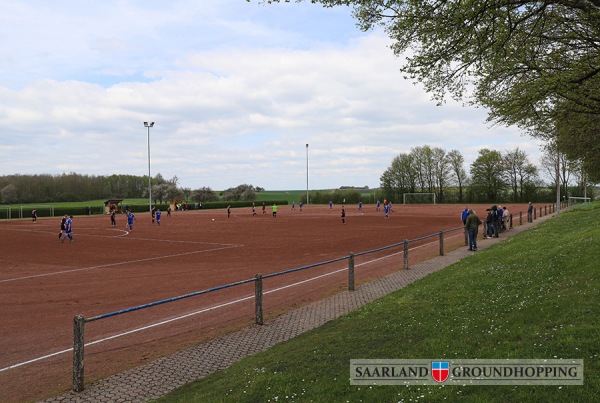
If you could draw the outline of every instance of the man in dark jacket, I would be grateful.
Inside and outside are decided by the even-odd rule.
[[[465,228],[468,232],[469,242],[469,251],[477,251],[477,243],[478,227],[482,222],[476,214],[471,208],[469,214],[466,220],[465,224]]]

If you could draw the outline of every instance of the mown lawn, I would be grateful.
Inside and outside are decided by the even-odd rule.
[[[559,216],[491,248],[477,253],[404,289],[389,295],[326,325],[239,362],[225,370],[183,387],[160,400],[164,402],[210,402],[231,401],[254,402],[296,401],[333,402],[451,401],[459,399],[474,402],[519,402],[528,401],[593,402],[600,396],[600,284],[597,257],[600,247],[600,203],[588,207],[565,212]],[[519,359],[567,358],[584,359],[585,383],[581,386],[352,386],[349,382],[349,361],[356,358],[437,359],[511,358]]]

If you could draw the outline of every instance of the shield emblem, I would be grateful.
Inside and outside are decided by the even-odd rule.
[[[435,381],[439,383],[446,381],[449,375],[449,362],[432,362],[431,365],[432,376]]]

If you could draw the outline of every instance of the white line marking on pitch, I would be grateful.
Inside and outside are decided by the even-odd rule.
[[[251,299],[255,297],[254,295],[244,297],[211,307],[206,308],[183,315],[162,321],[138,328],[86,343],[86,347],[104,342],[145,330],[189,317],[221,308]],[[6,371],[12,369],[63,354],[73,352],[72,348],[70,348],[39,357],[3,368],[0,368],[0,372]],[[347,268],[342,268],[331,272],[277,288],[263,292],[269,294],[312,281],[347,270]],[[355,265],[357,267],[365,265],[397,255],[398,253],[382,257]]]
[[[86,346],[90,346],[128,335],[162,325],[196,315],[214,310],[241,302],[255,298],[254,294],[231,301],[176,317],[124,332],[116,334],[111,336],[86,343]],[[344,267],[327,273],[294,283],[290,284],[270,290],[264,292],[264,294],[274,293],[285,289],[303,284],[332,275],[348,270]],[[63,354],[72,352],[72,348],[70,348],[39,357],[3,368],[0,368],[0,372],[6,371],[12,369]],[[398,252],[357,264],[356,267],[367,265],[382,260],[402,254],[404,252]],[[426,244],[412,248],[414,249],[426,246]],[[460,235],[448,237],[451,238],[456,237]],[[429,244],[436,243],[431,241]]]
[[[169,255],[148,258],[126,261],[86,267],[55,272],[19,277],[0,280],[0,283],[17,281],[22,280],[70,273],[95,269],[111,267],[129,264],[159,260],[190,255],[203,253],[239,247],[244,245],[228,245],[219,248],[215,248]]]

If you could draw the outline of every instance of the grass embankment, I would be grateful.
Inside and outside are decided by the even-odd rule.
[[[591,207],[569,211],[489,249],[475,254],[404,289],[389,295],[341,318],[262,353],[242,360],[231,367],[182,388],[163,398],[162,402],[185,401],[211,402],[220,401],[261,401],[370,402],[453,400],[459,398],[479,402],[538,401],[596,401],[600,393],[600,276],[598,270],[597,255],[600,250],[600,203]],[[489,359],[530,359],[561,358],[584,359],[585,385],[579,386],[349,386],[349,361],[356,358]]]

